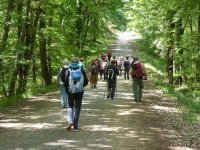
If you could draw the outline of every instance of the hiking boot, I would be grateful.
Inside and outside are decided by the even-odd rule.
[[[68,125],[67,130],[70,130],[74,128],[74,123],[72,122]]]
[[[109,95],[106,97],[109,98],[111,96]]]
[[[73,132],[78,132],[78,129],[74,129]]]

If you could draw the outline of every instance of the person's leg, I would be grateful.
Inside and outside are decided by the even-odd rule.
[[[100,79],[102,79],[103,74],[103,70],[101,68],[100,73]]]
[[[111,83],[108,79],[107,81],[107,98],[109,98],[111,93]]]
[[[67,128],[69,131],[74,124],[73,119],[73,113],[74,99],[74,95],[73,94],[69,94],[68,100],[67,111],[67,120],[68,126]]]
[[[103,77],[105,81],[106,79],[105,70],[103,70]]]
[[[74,130],[78,130],[78,125],[80,114],[80,112],[82,104],[83,94],[76,94],[75,97],[75,107],[74,122]]]
[[[128,70],[124,69],[124,78],[126,81],[126,71]]]
[[[60,87],[60,92],[61,100],[61,104],[63,108],[66,106],[67,100],[67,94],[65,88],[63,84],[61,84]]]
[[[116,80],[113,80],[111,84],[111,99],[114,99],[116,86]]]
[[[141,101],[142,97],[142,90],[144,86],[143,83],[143,78],[142,78],[138,80],[139,89],[138,94],[139,101]]]
[[[138,101],[138,79],[137,78],[133,78],[133,89],[134,97],[135,101]]]
[[[95,89],[97,84],[98,78],[98,74],[97,74],[95,75],[94,76],[94,87]]]
[[[129,68],[127,71],[127,78],[129,81]]]

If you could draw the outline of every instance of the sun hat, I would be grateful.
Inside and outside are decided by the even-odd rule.
[[[69,65],[69,61],[66,59],[64,59],[63,64],[64,65]]]
[[[76,57],[72,57],[71,62],[69,66],[71,68],[78,68],[79,67],[78,62],[79,64],[79,59]]]

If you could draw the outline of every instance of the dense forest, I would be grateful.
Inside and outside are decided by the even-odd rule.
[[[200,0],[195,1],[187,0],[169,0],[167,1],[161,0],[91,0],[21,0],[1,0],[0,11],[1,16],[0,23],[0,32],[1,36],[0,43],[0,98],[11,97],[17,95],[21,95],[29,89],[38,87],[51,85],[58,68],[61,64],[64,57],[69,59],[73,56],[80,56],[84,57],[86,61],[104,51],[106,51],[114,36],[114,31],[129,31],[134,30],[141,34],[142,39],[137,43],[143,45],[139,48],[146,50],[144,52],[159,60],[162,59],[165,63],[161,67],[166,75],[167,81],[170,86],[185,86],[191,90],[191,94],[198,103],[199,100],[200,90],[200,46],[199,42],[200,34]]]
[[[86,59],[93,55],[97,55],[98,51],[102,51],[106,50],[112,38],[112,30],[121,30],[126,28],[126,20],[122,13],[123,3],[119,0],[104,0],[106,1],[96,0],[92,1],[88,0],[38,0],[2,0],[0,8],[1,19],[0,22],[0,32],[1,36],[0,47],[0,78],[1,86],[0,93],[1,97],[11,97],[15,95],[19,95],[23,93],[28,89],[40,86],[47,86],[51,84],[53,76],[57,73],[57,69],[61,64],[65,57],[69,59],[73,56],[82,56]]]

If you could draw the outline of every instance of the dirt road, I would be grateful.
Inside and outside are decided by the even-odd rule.
[[[101,80],[98,81],[98,85],[96,89],[91,89],[89,85],[85,91],[80,119],[80,129],[77,133],[66,131],[66,110],[60,108],[60,101],[59,92],[51,93],[44,95],[31,98],[29,101],[17,103],[15,106],[11,106],[0,110],[0,149],[4,150],[11,149],[25,150],[26,149],[46,150],[53,149],[58,150],[62,149],[73,150],[95,150],[99,149],[104,150],[160,150],[175,149],[179,150],[187,148],[174,144],[173,140],[176,138],[174,133],[175,131],[167,129],[165,125],[165,118],[166,114],[178,113],[178,111],[175,107],[176,105],[173,99],[165,96],[161,90],[155,88],[150,78],[145,84],[144,94],[142,102],[137,103],[133,101],[132,86],[132,80],[124,80],[123,77],[119,77],[117,84],[117,96],[115,100],[104,98],[105,85],[105,81]],[[119,39],[112,47],[115,55],[126,55],[132,52],[128,38],[123,40]]]

